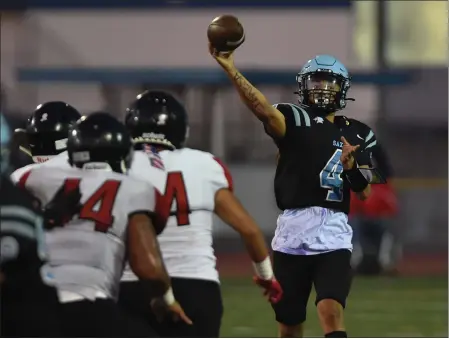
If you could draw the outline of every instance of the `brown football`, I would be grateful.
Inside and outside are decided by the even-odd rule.
[[[207,32],[208,39],[212,46],[220,52],[225,52],[232,51],[239,47],[245,40],[245,35],[243,27],[240,23],[237,18],[231,15],[222,15],[214,19],[209,26]]]

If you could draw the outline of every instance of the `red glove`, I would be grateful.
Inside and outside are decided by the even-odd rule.
[[[274,304],[279,302],[282,298],[283,292],[282,288],[278,281],[273,278],[270,280],[264,280],[258,276],[254,276],[253,279],[256,284],[260,287],[264,289],[264,296],[268,297],[269,302]]]

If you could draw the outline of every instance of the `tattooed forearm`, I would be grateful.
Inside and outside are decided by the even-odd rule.
[[[282,138],[285,134],[286,128],[285,119],[282,113],[272,106],[264,95],[247,80],[234,66],[225,70],[226,72],[240,96],[242,100],[249,109],[264,125],[264,127],[268,134],[277,138]]]
[[[253,111],[260,120],[264,120],[266,114],[264,108],[267,104],[265,97],[253,86],[251,84],[240,72],[236,71],[232,79],[238,90],[241,97],[244,101],[247,106]]]

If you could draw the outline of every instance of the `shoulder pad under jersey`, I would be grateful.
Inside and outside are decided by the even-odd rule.
[[[300,106],[295,104],[287,103],[279,103],[279,104],[272,105],[279,110],[286,118],[287,123],[294,123],[296,126],[311,127],[311,120],[312,116],[307,112],[306,108]]]

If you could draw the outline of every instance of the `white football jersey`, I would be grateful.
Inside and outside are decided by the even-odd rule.
[[[51,166],[36,166],[26,173],[20,183],[24,186],[45,205],[52,199],[59,188],[63,185],[68,189],[79,186],[82,195],[81,202],[83,206],[78,216],[71,220],[63,227],[54,229],[45,233],[49,252],[49,261],[45,268],[51,274],[45,278],[51,281],[60,291],[68,291],[92,299],[100,292],[111,298],[117,298],[118,284],[122,275],[125,261],[126,245],[126,230],[129,216],[134,213],[143,211],[154,212],[155,208],[156,192],[154,187],[149,184],[128,176],[110,171],[100,170],[82,170],[74,168],[62,168]]]
[[[167,177],[167,173],[162,159],[158,154],[149,150],[148,152],[140,151],[135,151],[133,157],[130,169],[128,173],[129,175],[141,180],[145,181],[149,183],[156,188],[159,192],[163,193],[165,189]]]
[[[54,166],[59,167],[70,168],[71,167],[68,161],[68,155],[67,150],[63,152],[50,158],[44,162],[37,162],[23,167],[16,170],[12,173],[10,177],[13,182],[17,183],[22,176],[27,172],[34,168],[42,166]]]
[[[10,176],[11,181],[16,184],[18,183],[20,179],[25,173],[30,171],[32,169],[37,167],[41,165],[40,163],[32,163],[34,164],[29,164],[23,167],[16,169]]]
[[[138,179],[144,180],[154,186],[159,192],[163,193],[165,190],[167,175],[162,159],[157,153],[152,152],[134,151],[133,158],[128,174]],[[11,180],[16,183],[17,183],[24,173],[37,166],[53,166],[61,168],[71,168],[71,167],[68,161],[68,152],[64,151],[58,155],[53,157],[47,161],[42,163],[34,163],[18,169],[11,174]]]
[[[216,260],[212,244],[212,228],[215,205],[215,193],[222,188],[232,189],[232,181],[229,171],[212,154],[187,148],[171,151],[163,151],[159,152],[168,173],[165,194],[158,197],[157,206],[158,213],[170,215],[165,229],[158,238],[164,261],[168,272],[171,277],[211,280],[219,282],[219,277],[216,268]],[[122,280],[127,281],[137,279],[128,268]]]

